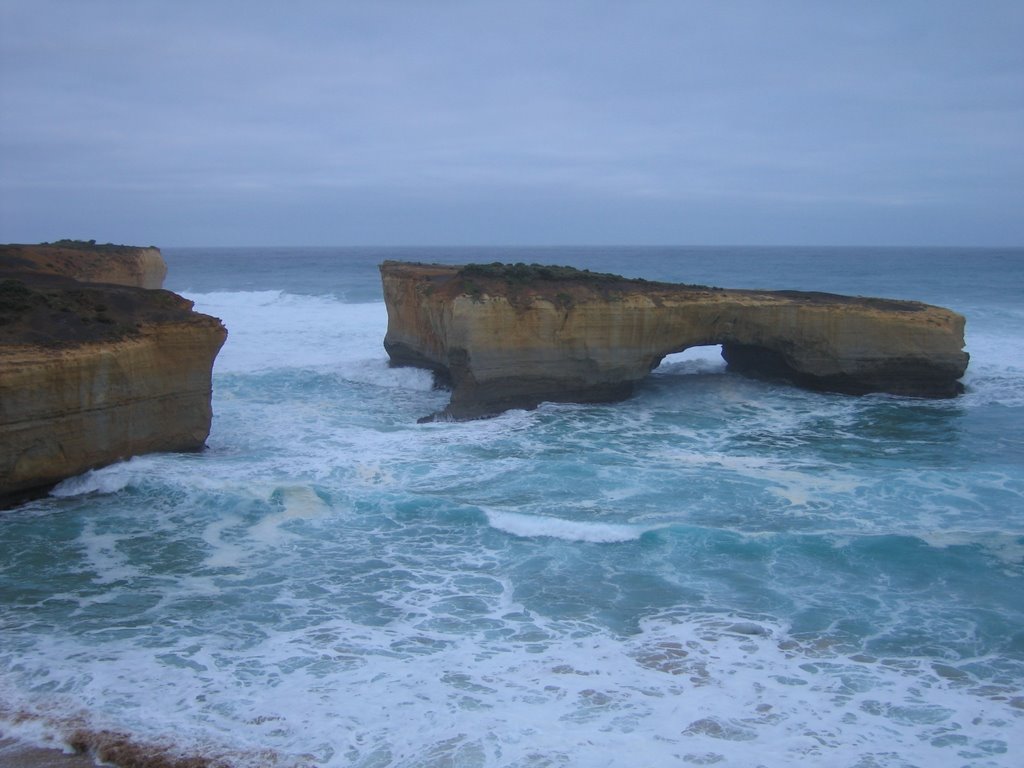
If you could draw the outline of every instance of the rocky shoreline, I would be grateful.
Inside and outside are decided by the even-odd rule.
[[[99,764],[87,755],[67,752],[58,747],[48,748],[32,746],[0,735],[0,768],[93,768]]]
[[[78,730],[68,735],[66,743],[52,746],[41,746],[5,736],[0,731],[0,768],[95,768],[99,766],[115,766],[119,768],[231,768],[231,762],[226,758],[213,758],[177,754],[172,748],[136,743],[128,736],[111,732]]]

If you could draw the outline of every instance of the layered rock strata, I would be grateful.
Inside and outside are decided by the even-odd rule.
[[[471,265],[466,267],[386,262],[380,266],[389,326],[384,344],[393,364],[429,368],[452,390],[451,401],[439,417],[461,419],[484,417],[512,408],[532,408],[542,402],[609,402],[629,397],[635,385],[668,355],[695,346],[720,344],[730,369],[757,375],[782,376],[808,388],[856,394],[879,392],[925,397],[948,397],[958,395],[969,358],[964,348],[964,318],[951,310],[915,302],[790,291],[731,290],[633,280],[565,268],[518,265]]]
[[[211,425],[211,382],[213,361],[227,336],[220,320],[194,312],[192,303],[169,291],[110,284],[105,274],[102,283],[85,283],[39,270],[24,269],[24,258],[8,259],[0,252],[0,508],[40,493],[62,479],[136,455],[156,451],[191,451],[203,447]],[[114,265],[114,278],[124,273],[124,261]]]

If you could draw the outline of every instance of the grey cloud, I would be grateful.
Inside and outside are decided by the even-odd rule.
[[[1015,2],[938,2],[831,4],[811,2],[460,2],[247,3],[63,2],[9,0],[0,11],[0,164],[0,239],[35,239],[82,234],[84,209],[111,235],[146,221],[154,239],[170,243],[249,242],[256,218],[274,223],[275,242],[307,242],[311,233],[324,242],[444,242],[450,237],[495,242],[601,241],[769,242],[932,242],[937,236],[973,243],[1024,241],[1024,223],[1007,212],[1024,207],[1024,12]],[[859,239],[848,222],[868,222]]]

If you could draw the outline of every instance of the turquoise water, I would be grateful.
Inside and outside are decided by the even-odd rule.
[[[225,321],[231,334],[214,371],[214,423],[206,453],[142,457],[65,482],[49,497],[5,514],[0,530],[0,694],[11,730],[30,740],[80,724],[247,765],[403,766],[1017,766],[1024,741],[1024,251],[893,249],[619,249],[169,249],[169,285]],[[652,278],[751,288],[804,288],[931,301],[966,314],[971,360],[964,397],[943,401],[819,394],[726,374],[716,348],[698,348],[667,359],[628,402],[609,406],[552,405],[478,422],[416,424],[447,401],[424,371],[388,368],[382,345],[386,322],[376,265],[385,258],[452,262],[501,260],[568,264]]]

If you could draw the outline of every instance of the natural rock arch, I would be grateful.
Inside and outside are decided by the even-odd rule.
[[[783,375],[804,387],[858,394],[874,392],[945,398],[959,393],[968,358],[963,349],[964,318],[953,311],[920,303],[809,292],[725,290],[700,286],[657,283],[560,268],[521,265],[451,266],[386,262],[380,267],[389,319],[385,345],[393,364],[430,368],[452,388],[451,402],[441,416],[458,419],[482,417],[513,408],[531,408],[544,401],[605,402],[623,399],[667,355],[696,346],[721,344],[727,363],[737,371]]]

